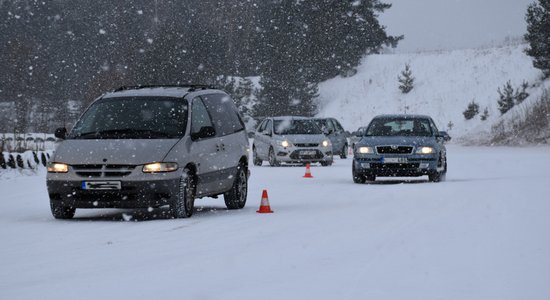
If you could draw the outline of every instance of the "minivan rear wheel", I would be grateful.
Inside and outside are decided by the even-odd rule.
[[[68,207],[60,205],[55,204],[51,202],[50,201],[50,206],[52,214],[53,215],[55,219],[71,219],[74,217],[76,209],[72,207]]]
[[[248,186],[247,181],[247,169],[244,164],[240,164],[238,168],[237,175],[234,181],[232,188],[224,194],[224,199],[227,209],[240,209],[244,207],[246,203]]]
[[[193,175],[190,171],[186,170],[182,175],[179,186],[179,190],[175,196],[171,198],[170,208],[170,212],[173,218],[187,218],[192,216],[194,210],[195,190],[195,183],[193,177]]]

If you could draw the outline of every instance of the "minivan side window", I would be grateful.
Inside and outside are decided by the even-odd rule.
[[[212,94],[201,96],[208,110],[211,114],[213,123],[217,133],[217,136],[223,136],[235,133],[244,129],[244,124],[231,98],[226,94],[217,93],[219,94]]]
[[[198,97],[193,99],[192,107],[191,124],[191,133],[198,133],[202,127],[209,126],[213,127],[212,121],[206,108],[202,100]]]
[[[258,133],[262,133],[265,129],[266,123],[267,125],[267,120],[263,120],[258,127],[257,130]]]

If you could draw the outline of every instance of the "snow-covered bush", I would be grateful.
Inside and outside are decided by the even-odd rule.
[[[7,166],[13,169],[17,168],[16,167],[16,163],[14,158],[12,154],[9,154],[8,159]]]
[[[486,106],[481,116],[480,115],[480,119],[483,121],[486,121],[487,120],[489,116],[489,112],[487,107]]]
[[[20,168],[25,168],[25,166],[22,156],[19,154],[17,154],[16,157],[17,166]]]
[[[4,153],[0,152],[0,168],[5,169],[7,168],[7,165],[4,157]]]
[[[466,120],[470,120],[471,119],[479,113],[479,105],[474,101],[476,100],[471,100],[473,101],[469,103],[467,108],[463,113],[464,116]]]
[[[503,86],[502,91],[500,87],[497,90],[497,91],[499,95],[499,100],[497,101],[499,109],[502,115],[503,114],[504,114],[512,108],[515,104],[514,98],[515,100],[514,90],[512,86],[510,81],[506,81],[508,82]]]
[[[48,159],[47,158],[44,152],[41,152],[41,162],[43,166],[47,166]]]

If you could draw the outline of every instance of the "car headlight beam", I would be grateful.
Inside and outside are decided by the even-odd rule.
[[[357,152],[361,154],[370,154],[374,153],[373,149],[372,147],[368,147],[362,146],[363,147],[358,147]]]
[[[328,140],[323,140],[322,143],[323,148],[324,147],[328,147],[330,145],[330,141]]]
[[[177,163],[163,162],[155,162],[157,163],[152,163],[144,165],[142,171],[145,173],[155,173],[170,172],[175,171],[179,168]]]
[[[50,163],[47,168],[47,171],[50,173],[67,173],[68,171],[68,165],[63,163]]]
[[[425,146],[421,147],[418,147],[416,153],[419,154],[431,154],[435,153],[435,149],[432,147]]]

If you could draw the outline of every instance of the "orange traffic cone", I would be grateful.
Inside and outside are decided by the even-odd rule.
[[[306,169],[305,174],[303,177],[304,178],[313,178],[312,173],[311,175],[310,164],[311,163],[307,163],[306,165]]]
[[[267,190],[263,190],[262,195],[261,204],[259,210],[258,209],[257,213],[273,213],[273,211],[271,210],[268,198]]]

